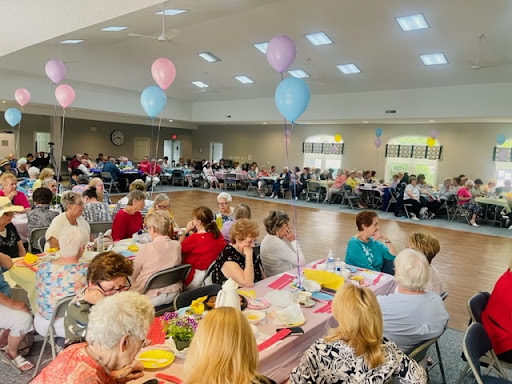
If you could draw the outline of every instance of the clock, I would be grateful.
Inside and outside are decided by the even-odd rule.
[[[111,133],[111,142],[115,145],[119,146],[123,144],[125,141],[125,135],[123,131],[119,130],[116,130]]]

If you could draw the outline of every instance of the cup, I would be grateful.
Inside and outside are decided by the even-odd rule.
[[[299,292],[298,293],[298,298],[299,304],[306,305],[308,304],[311,299],[312,293],[307,291],[301,291]]]

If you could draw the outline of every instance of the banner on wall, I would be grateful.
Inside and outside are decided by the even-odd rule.
[[[325,154],[328,155],[332,154],[337,155],[342,155],[344,151],[344,143],[307,143],[303,142],[303,153]]]
[[[433,160],[437,160],[441,159],[443,146],[436,146],[428,147],[430,146],[408,145],[403,145],[387,144],[386,147],[385,157],[407,158],[426,159]]]

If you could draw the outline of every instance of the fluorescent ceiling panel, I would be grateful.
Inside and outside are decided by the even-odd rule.
[[[101,31],[110,32],[118,32],[126,29],[129,27],[121,26],[110,26],[108,27],[107,27],[100,29]]]
[[[254,81],[248,77],[243,75],[239,76],[235,76],[235,79],[244,84],[249,84],[254,83]]]
[[[84,40],[82,39],[66,39],[68,40],[61,41],[60,44],[76,44],[84,42]]]
[[[351,63],[347,64],[337,65],[337,68],[344,74],[353,74],[360,73],[361,71],[355,64]]]
[[[293,76],[297,78],[305,78],[310,77],[304,70],[300,69],[294,69],[292,70],[288,70],[288,73]]]
[[[268,42],[262,42],[260,43],[254,43],[253,46],[257,49],[264,54],[266,54],[267,49],[268,45]]]
[[[188,12],[188,10],[176,9],[164,9],[166,10],[156,12],[155,14],[157,15],[161,15],[163,14],[167,16],[171,16],[178,15],[183,13]]]
[[[334,42],[323,32],[317,32],[319,33],[306,34],[305,36],[312,44],[316,46],[332,44]]]
[[[198,53],[199,56],[208,62],[214,62],[221,61],[221,59],[220,59],[211,53],[209,52],[201,52],[203,53]]]
[[[208,88],[209,86],[209,85],[201,81],[192,81],[192,85],[193,84],[198,87],[201,88]]]
[[[401,29],[405,32],[422,29],[428,29],[429,25],[422,14],[409,15],[411,16],[399,17],[395,18]]]
[[[428,66],[433,65],[438,65],[447,64],[448,62],[444,54],[445,53],[434,53],[432,54],[428,54],[420,55],[421,60],[423,61],[424,65]]]

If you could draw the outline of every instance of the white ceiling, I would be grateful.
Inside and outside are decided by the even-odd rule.
[[[176,80],[166,92],[169,97],[196,102],[271,98],[280,77],[268,64],[264,55],[253,47],[251,43],[267,41],[276,34],[286,34],[296,41],[297,55],[293,67],[306,69],[311,76],[308,80],[312,95],[335,94],[512,82],[512,2],[508,0],[385,0],[169,0],[165,7],[190,10],[184,14],[166,17],[166,27],[181,30],[171,43],[142,38],[129,37],[128,33],[159,35],[161,31],[161,19],[155,13],[162,5],[152,6],[83,28],[0,57],[0,72],[45,79],[44,68],[46,61],[59,56],[69,62],[67,80],[92,86],[104,86],[136,92],[153,83],[150,72],[151,63],[158,57],[167,57],[175,63],[177,70]],[[402,32],[393,18],[422,12],[431,28],[412,32]],[[449,65],[424,67],[418,55],[444,51]],[[315,47],[304,38],[305,33],[325,31],[335,44]],[[356,75],[342,75],[335,66],[343,63],[356,63],[363,72]],[[485,67],[479,70],[470,69],[476,54],[478,33],[485,33],[479,62]],[[190,82],[194,80],[202,80],[211,85],[212,92],[201,94]],[[223,60],[215,63],[207,63],[196,54],[203,51],[210,51]],[[129,26],[127,30],[115,33],[99,32],[100,28],[111,25]],[[232,77],[240,74],[250,76],[257,83],[243,86]],[[76,45],[59,45],[60,40],[78,37],[87,41]],[[7,20],[5,27],[14,31],[20,23],[19,19]],[[33,7],[50,8],[47,2],[33,1]],[[85,12],[74,0],[76,12]],[[30,17],[20,22],[29,24],[35,21]]]

